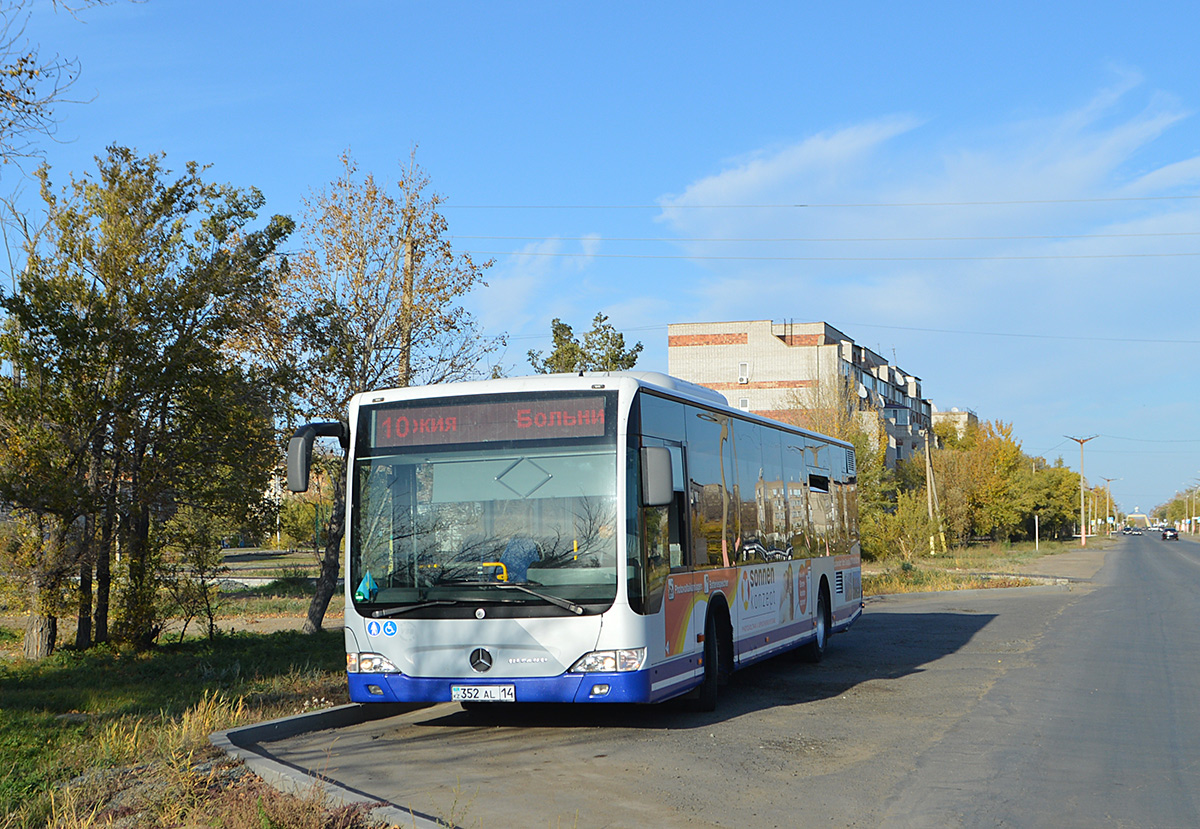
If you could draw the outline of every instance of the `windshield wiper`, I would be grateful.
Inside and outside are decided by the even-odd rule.
[[[400,606],[384,609],[374,611],[369,614],[373,618],[383,618],[396,615],[400,615],[415,610],[436,606],[456,605],[460,602],[456,600],[433,600],[415,604]]]
[[[488,581],[468,581],[444,580],[440,583],[458,585],[494,587],[506,589],[515,589],[524,592],[551,604],[567,610],[577,615],[581,615],[585,612],[583,607],[575,603],[560,597],[534,590],[524,585],[510,582]]]
[[[585,612],[583,607],[568,600],[553,595],[540,592],[521,584],[504,582],[498,582],[495,586],[507,589],[516,589],[532,595],[549,603],[567,610],[577,615],[581,615]]]

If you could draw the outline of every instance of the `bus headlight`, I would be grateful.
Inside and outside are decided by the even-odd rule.
[[[646,648],[642,648],[602,651],[596,651],[586,654],[574,663],[570,669],[569,673],[605,673],[639,671],[645,662]]]
[[[380,654],[366,652],[368,653],[346,653],[347,673],[400,673],[395,665],[388,659]]]

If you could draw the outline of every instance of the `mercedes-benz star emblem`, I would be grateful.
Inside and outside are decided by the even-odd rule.
[[[482,673],[489,671],[493,664],[493,659],[491,654],[484,648],[477,648],[470,653],[469,662],[472,669],[477,672]]]

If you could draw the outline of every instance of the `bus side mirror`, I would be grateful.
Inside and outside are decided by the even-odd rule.
[[[341,422],[310,423],[299,427],[289,442],[287,456],[287,485],[290,492],[304,492],[308,490],[311,465],[312,448],[316,437],[337,437],[344,451],[349,447],[349,429],[347,424]]]
[[[287,456],[287,486],[290,492],[306,492],[309,487],[312,448],[316,435],[315,430],[310,426],[304,426],[299,429],[289,441]]]
[[[642,478],[641,495],[642,506],[650,507],[670,505],[674,499],[674,491],[670,451],[664,447],[643,447],[641,451],[641,474]]]

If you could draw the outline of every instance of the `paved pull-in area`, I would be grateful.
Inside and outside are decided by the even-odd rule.
[[[864,616],[849,633],[835,637],[825,662],[814,666],[784,656],[738,673],[724,690],[718,712],[700,715],[677,703],[650,707],[490,706],[474,717],[453,704],[415,710],[368,722],[251,744],[256,756],[293,774],[314,771],[347,787],[351,797],[386,801],[411,825],[433,825],[437,820],[472,826],[772,826],[988,825],[994,814],[1027,826],[1048,804],[1022,795],[1015,807],[1004,791],[1033,791],[1056,804],[1113,782],[1119,768],[1070,762],[1072,733],[1099,726],[1065,720],[1064,700],[1078,701],[1083,685],[1109,685],[1123,640],[1147,641],[1127,616],[1111,631],[1102,629],[1111,598],[1151,621],[1159,593],[1182,581],[1172,568],[1200,569],[1200,544],[1169,544],[1148,537],[1121,541],[1106,554],[1093,548],[1037,560],[1026,572],[1068,581],[1051,586],[871,598]],[[1195,783],[1182,763],[1200,759],[1173,762],[1180,782],[1163,814],[1172,819],[1188,816]],[[1078,795],[1037,785],[1051,768],[1078,767],[1063,778],[1081,789]],[[1139,701],[1131,689],[1096,716],[1115,721]],[[1190,715],[1179,709],[1175,731],[1200,736],[1200,705]],[[1163,634],[1144,658],[1155,665],[1170,663],[1171,638]],[[1148,751],[1121,734],[1124,756],[1140,758]],[[1056,825],[1087,825],[1056,806]],[[1168,687],[1158,704],[1177,710],[1178,692]],[[991,791],[993,807],[963,807]],[[1081,744],[1095,755],[1095,736]],[[1001,781],[988,788],[977,775]]]

